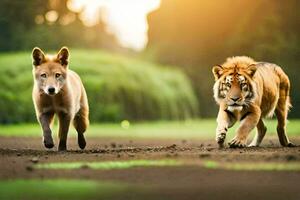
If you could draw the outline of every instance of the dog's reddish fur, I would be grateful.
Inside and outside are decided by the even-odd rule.
[[[57,115],[59,122],[59,143],[58,150],[67,150],[67,135],[71,121],[78,133],[78,143],[80,148],[84,150],[86,143],[83,133],[84,134],[89,124],[89,118],[88,120],[89,110],[86,92],[79,76],[73,71],[68,68],[69,56],[69,50],[64,46],[57,55],[45,55],[41,49],[35,47],[32,53],[33,63],[33,69],[34,85],[32,95],[35,107],[37,118],[42,128],[45,147],[50,148],[54,147],[50,125],[55,114]]]

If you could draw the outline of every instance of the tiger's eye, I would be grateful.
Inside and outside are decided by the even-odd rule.
[[[47,75],[44,73],[40,75],[42,78],[46,78]]]
[[[62,75],[60,73],[56,73],[55,76],[57,78],[58,78]]]

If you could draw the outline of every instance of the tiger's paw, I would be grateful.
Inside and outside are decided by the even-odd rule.
[[[237,138],[232,139],[228,144],[230,148],[243,148],[247,146],[246,141],[247,140],[241,139],[240,139],[236,137]]]
[[[219,146],[219,148],[223,148],[224,147],[224,143],[226,138],[226,133],[219,133],[218,135],[217,133],[216,140]]]

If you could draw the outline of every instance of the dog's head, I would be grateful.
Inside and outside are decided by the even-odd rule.
[[[69,59],[69,51],[67,47],[62,47],[59,52],[55,55],[45,55],[43,51],[39,47],[35,47],[32,52],[33,68],[33,75],[38,86],[41,91],[48,95],[55,95],[59,93],[63,87],[66,81],[67,75],[67,71]]]

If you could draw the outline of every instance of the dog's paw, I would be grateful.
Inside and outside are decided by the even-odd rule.
[[[246,141],[241,139],[235,138],[231,140],[228,144],[230,148],[243,148],[247,146],[246,143]]]
[[[67,149],[66,141],[61,141],[59,142],[58,151],[66,151]]]
[[[54,147],[54,143],[52,138],[44,138],[43,142],[45,147],[49,149],[53,148]]]
[[[84,149],[86,145],[86,142],[83,134],[78,134],[78,144],[80,148],[80,149]]]
[[[287,145],[287,147],[297,147],[297,145],[293,143],[289,142]]]

